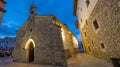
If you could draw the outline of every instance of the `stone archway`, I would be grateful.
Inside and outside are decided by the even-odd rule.
[[[29,57],[29,62],[34,62],[34,47],[32,42],[30,43],[28,49],[29,47],[28,52],[29,56],[28,54]]]
[[[28,58],[29,63],[30,62],[34,62],[34,52],[35,44],[33,40],[31,39],[29,39],[26,44],[25,47],[25,49],[27,50]]]

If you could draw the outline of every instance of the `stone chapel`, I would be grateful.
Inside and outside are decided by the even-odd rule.
[[[54,65],[67,66],[67,59],[68,59],[75,56],[76,53],[78,53],[78,43],[76,38],[74,34],[68,29],[66,25],[61,22],[55,17],[52,15],[50,15],[40,16],[36,14],[36,8],[34,4],[32,4],[30,8],[30,15],[29,19],[25,22],[17,32],[16,41],[14,48],[13,57],[13,61],[19,62],[23,62],[27,63],[31,62],[39,64],[48,65]]]

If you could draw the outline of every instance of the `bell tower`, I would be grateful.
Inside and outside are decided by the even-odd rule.
[[[38,15],[36,13],[36,9],[37,9],[35,5],[33,4],[32,3],[29,9],[30,15],[29,16],[28,23],[29,21],[28,29],[31,29],[31,31],[34,26],[35,19],[35,15]]]
[[[36,15],[36,10],[37,8],[33,3],[30,8],[30,15]]]
[[[29,19],[34,19],[35,14],[36,16],[36,11],[37,7],[33,4],[31,4],[29,11],[30,11],[30,15]]]

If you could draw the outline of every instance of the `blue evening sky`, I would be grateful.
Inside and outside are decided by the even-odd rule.
[[[16,30],[20,28],[23,23],[28,19],[29,15],[29,9],[31,5],[33,2],[33,0],[4,0],[8,3],[5,6],[5,8],[7,11],[4,15],[3,17],[2,24],[0,28],[0,38],[7,36],[16,36]],[[55,16],[61,21],[66,24],[67,24],[68,28],[78,37],[78,40],[81,40],[79,35],[79,31],[75,26],[75,21],[78,19],[73,15],[74,5],[74,0],[34,0],[34,4],[36,5],[37,9],[37,14],[40,15],[46,15],[53,14]]]

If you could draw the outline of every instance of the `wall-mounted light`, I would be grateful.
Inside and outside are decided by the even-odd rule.
[[[64,30],[65,29],[61,28],[61,33],[63,41],[65,40],[65,35]]]

